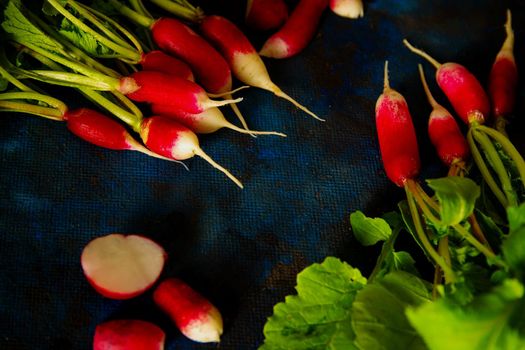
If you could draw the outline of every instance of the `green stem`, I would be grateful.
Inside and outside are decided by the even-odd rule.
[[[504,194],[500,189],[498,185],[489,170],[475,142],[473,137],[473,133],[474,127],[471,127],[467,133],[467,140],[471,151],[472,157],[478,168],[483,178],[495,196],[502,206],[506,208],[508,204],[507,200]]]
[[[94,102],[107,110],[132,128],[134,131],[139,132],[142,119],[137,116],[126,111],[122,108],[101,95],[100,92],[85,88],[80,89],[80,91]]]
[[[502,260],[498,259],[495,253],[491,251],[491,250],[481,243],[473,236],[461,225],[457,224],[452,226],[456,231],[460,235],[469,243],[473,246],[479,251],[487,258],[493,260],[495,264],[501,267],[506,268],[507,266]]]
[[[33,70],[31,71],[24,71],[27,77],[41,81],[69,87],[85,87],[105,91],[110,91],[118,88],[118,84],[114,83],[110,84],[104,81],[98,81],[80,74],[60,71],[42,70]]]
[[[506,118],[501,116],[502,117],[496,117],[495,123],[494,124],[494,128],[498,131],[504,136],[508,138],[508,136],[506,132],[506,128],[507,122]]]
[[[139,63],[141,58],[144,51],[142,45],[136,37],[130,32],[128,30],[112,19],[104,14],[94,9],[89,8],[85,5],[79,3],[76,5],[84,7],[86,10],[88,9],[94,14],[110,24],[115,28],[129,40],[137,53],[140,57],[139,61],[133,61],[129,60],[128,63],[133,64]],[[124,41],[122,41],[125,45],[130,45]],[[107,28],[104,25],[103,28]],[[116,38],[120,38],[117,35]]]
[[[523,185],[525,186],[525,161],[521,155],[515,147],[510,141],[507,137],[496,130],[492,128],[485,126],[479,126],[478,129],[486,134],[500,144],[503,149],[507,154],[514,162],[517,168]]]
[[[19,112],[31,114],[39,116],[58,121],[63,121],[63,115],[58,109],[47,107],[40,106],[26,103],[7,101],[0,101],[0,110],[12,112]]]
[[[65,114],[68,108],[67,108],[66,104],[61,101],[57,99],[47,95],[34,92],[9,92],[5,93],[0,93],[0,100],[11,100],[16,99],[33,100],[45,103],[61,112],[61,114]]]
[[[132,61],[139,62],[141,58],[141,55],[135,51],[117,44],[114,42],[108,39],[85,24],[61,5],[55,0],[48,0],[48,3],[53,6],[56,10],[72,23],[83,31],[92,35],[98,41],[112,50],[120,54],[126,58]]]
[[[0,75],[4,78],[10,83],[12,84],[19,89],[23,91],[28,91],[26,92],[33,91],[33,90],[12,75],[5,69],[1,66],[0,67]]]
[[[393,231],[389,238],[385,241],[381,250],[381,252],[376,262],[376,264],[368,279],[368,283],[370,283],[375,279],[377,275],[380,271],[383,264],[383,263],[388,255],[388,253],[392,251],[392,248],[399,234],[400,230],[399,229],[394,231]]]
[[[413,196],[407,184],[405,184],[405,189],[409,206],[410,211],[418,237],[427,253],[440,267],[443,271],[445,275],[445,279],[446,283],[453,283],[455,280],[455,275],[452,269],[438,253],[434,248],[428,239],[425,232],[420,220],[420,215],[417,209],[415,201]],[[407,183],[411,181],[413,180],[408,180]]]
[[[147,17],[152,18],[154,18],[146,8],[141,0],[129,0],[129,2],[132,8],[140,14]]]
[[[185,19],[195,23],[199,23],[203,18],[203,13],[201,10],[190,5],[188,6],[189,3],[186,2],[184,5],[168,0],[148,0],[161,8],[183,19]]]
[[[509,174],[489,137],[481,131],[477,127],[473,129],[473,137],[479,144],[485,153],[487,157],[492,168],[497,175],[504,193],[508,201],[508,205],[513,206],[517,206],[517,200],[515,192],[514,192]]]
[[[123,4],[117,0],[108,0],[111,5],[123,16],[135,23],[146,28],[151,28],[155,22],[154,19],[143,15]]]
[[[98,71],[110,76],[118,78],[120,75],[115,71],[105,66],[85,53],[85,52],[80,49],[67,40],[54,29],[49,26],[37,16],[30,12],[28,12],[30,19],[40,27],[48,35],[61,45],[66,48],[69,52],[69,56],[83,62],[89,66],[92,67]],[[33,55],[34,50],[29,50],[31,54]]]

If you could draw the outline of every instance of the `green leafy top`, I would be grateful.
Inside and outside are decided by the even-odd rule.
[[[356,294],[366,283],[366,279],[361,274],[359,270],[333,257],[328,257],[323,263],[310,265],[298,275],[296,289],[298,294],[286,297],[286,302],[277,304],[274,308],[274,314],[268,320],[264,328],[265,342],[260,348],[261,350],[294,349],[319,349],[348,350],[355,349],[353,342],[354,335],[351,327],[350,314],[352,303]]]

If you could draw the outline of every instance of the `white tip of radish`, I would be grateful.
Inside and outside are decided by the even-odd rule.
[[[441,68],[441,63],[440,63],[428,54],[422,50],[416,48],[408,42],[407,38],[403,39],[403,43],[409,50],[418,55],[424,58],[430,63],[437,69]]]
[[[128,299],[138,295],[150,288],[157,280],[162,270],[167,256],[163,248],[148,238],[136,235],[109,234],[95,239],[88,243],[83,250],[81,257],[81,263],[83,271],[88,281],[100,294],[113,299]]]
[[[265,43],[259,53],[259,55],[266,57],[273,58],[287,58],[289,55],[289,45],[285,41],[280,38],[269,38]]]
[[[336,14],[342,17],[354,19],[359,18],[364,16],[364,8],[362,0],[330,0],[330,6],[331,10]]]
[[[180,330],[185,336],[194,341],[204,343],[214,342],[219,343],[220,341],[220,337],[223,332],[223,321],[220,313],[215,307],[211,307],[207,312],[207,315],[191,322],[185,327]]]
[[[189,171],[189,169],[186,164],[181,161],[165,157],[154,152],[148,149],[131,137],[129,139],[128,137],[128,142],[132,150],[148,155],[148,156],[168,161],[177,163],[181,165],[188,171]]]

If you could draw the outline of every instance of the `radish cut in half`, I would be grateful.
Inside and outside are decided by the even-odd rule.
[[[114,299],[129,299],[142,293],[152,286],[158,279],[163,268],[167,255],[162,247],[146,237],[135,235],[111,234],[94,239],[86,245],[82,253],[81,260],[82,269],[89,283],[103,296]]]

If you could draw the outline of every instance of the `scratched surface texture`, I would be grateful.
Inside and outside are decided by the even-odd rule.
[[[417,74],[417,63],[423,62],[400,43],[405,36],[443,62],[449,60],[465,64],[485,83],[494,57],[504,38],[505,8],[510,7],[514,13],[518,67],[525,67],[525,5],[523,1],[468,0],[460,1],[376,0],[366,2],[365,18],[357,20],[342,19],[327,11],[323,17],[315,40],[297,57],[279,61],[265,60],[272,77],[280,87],[327,120],[321,124],[268,92],[252,89],[243,91],[240,107],[253,129],[283,131],[288,138],[262,137],[255,138],[225,130],[201,138],[201,147],[243,181],[245,189],[241,190],[201,159],[188,160],[189,172],[175,164],[151,158],[135,152],[120,152],[101,149],[76,138],[60,123],[20,114],[2,114],[0,120],[0,343],[0,350],[71,349],[90,349],[95,325],[108,319],[137,318],[152,321],[167,331],[167,349],[217,349],[216,345],[195,344],[182,336],[152,302],[151,291],[132,300],[116,301],[103,298],[89,286],[82,274],[79,259],[83,246],[96,237],[114,232],[143,234],[162,244],[170,256],[161,277],[179,276],[212,301],[223,313],[225,331],[219,349],[256,349],[263,340],[262,328],[274,305],[293,291],[296,274],[309,264],[323,260],[328,255],[337,256],[368,273],[374,264],[375,248],[361,248],[350,233],[348,215],[357,208],[372,216],[394,208],[404,192],[387,181],[381,165],[374,125],[374,104],[382,89],[384,60],[389,60],[391,85],[407,98],[417,129],[423,166],[422,177],[445,174],[426,138],[426,122],[429,111]],[[243,1],[210,1],[201,3],[206,12],[224,15],[242,24]],[[514,118],[510,136],[523,147],[524,119]],[[525,116],[524,69],[522,73],[516,115]],[[446,104],[433,79],[433,67],[423,64],[437,100]],[[247,32],[256,46],[262,45],[265,35]],[[226,116],[236,122],[229,110],[225,109]]]

